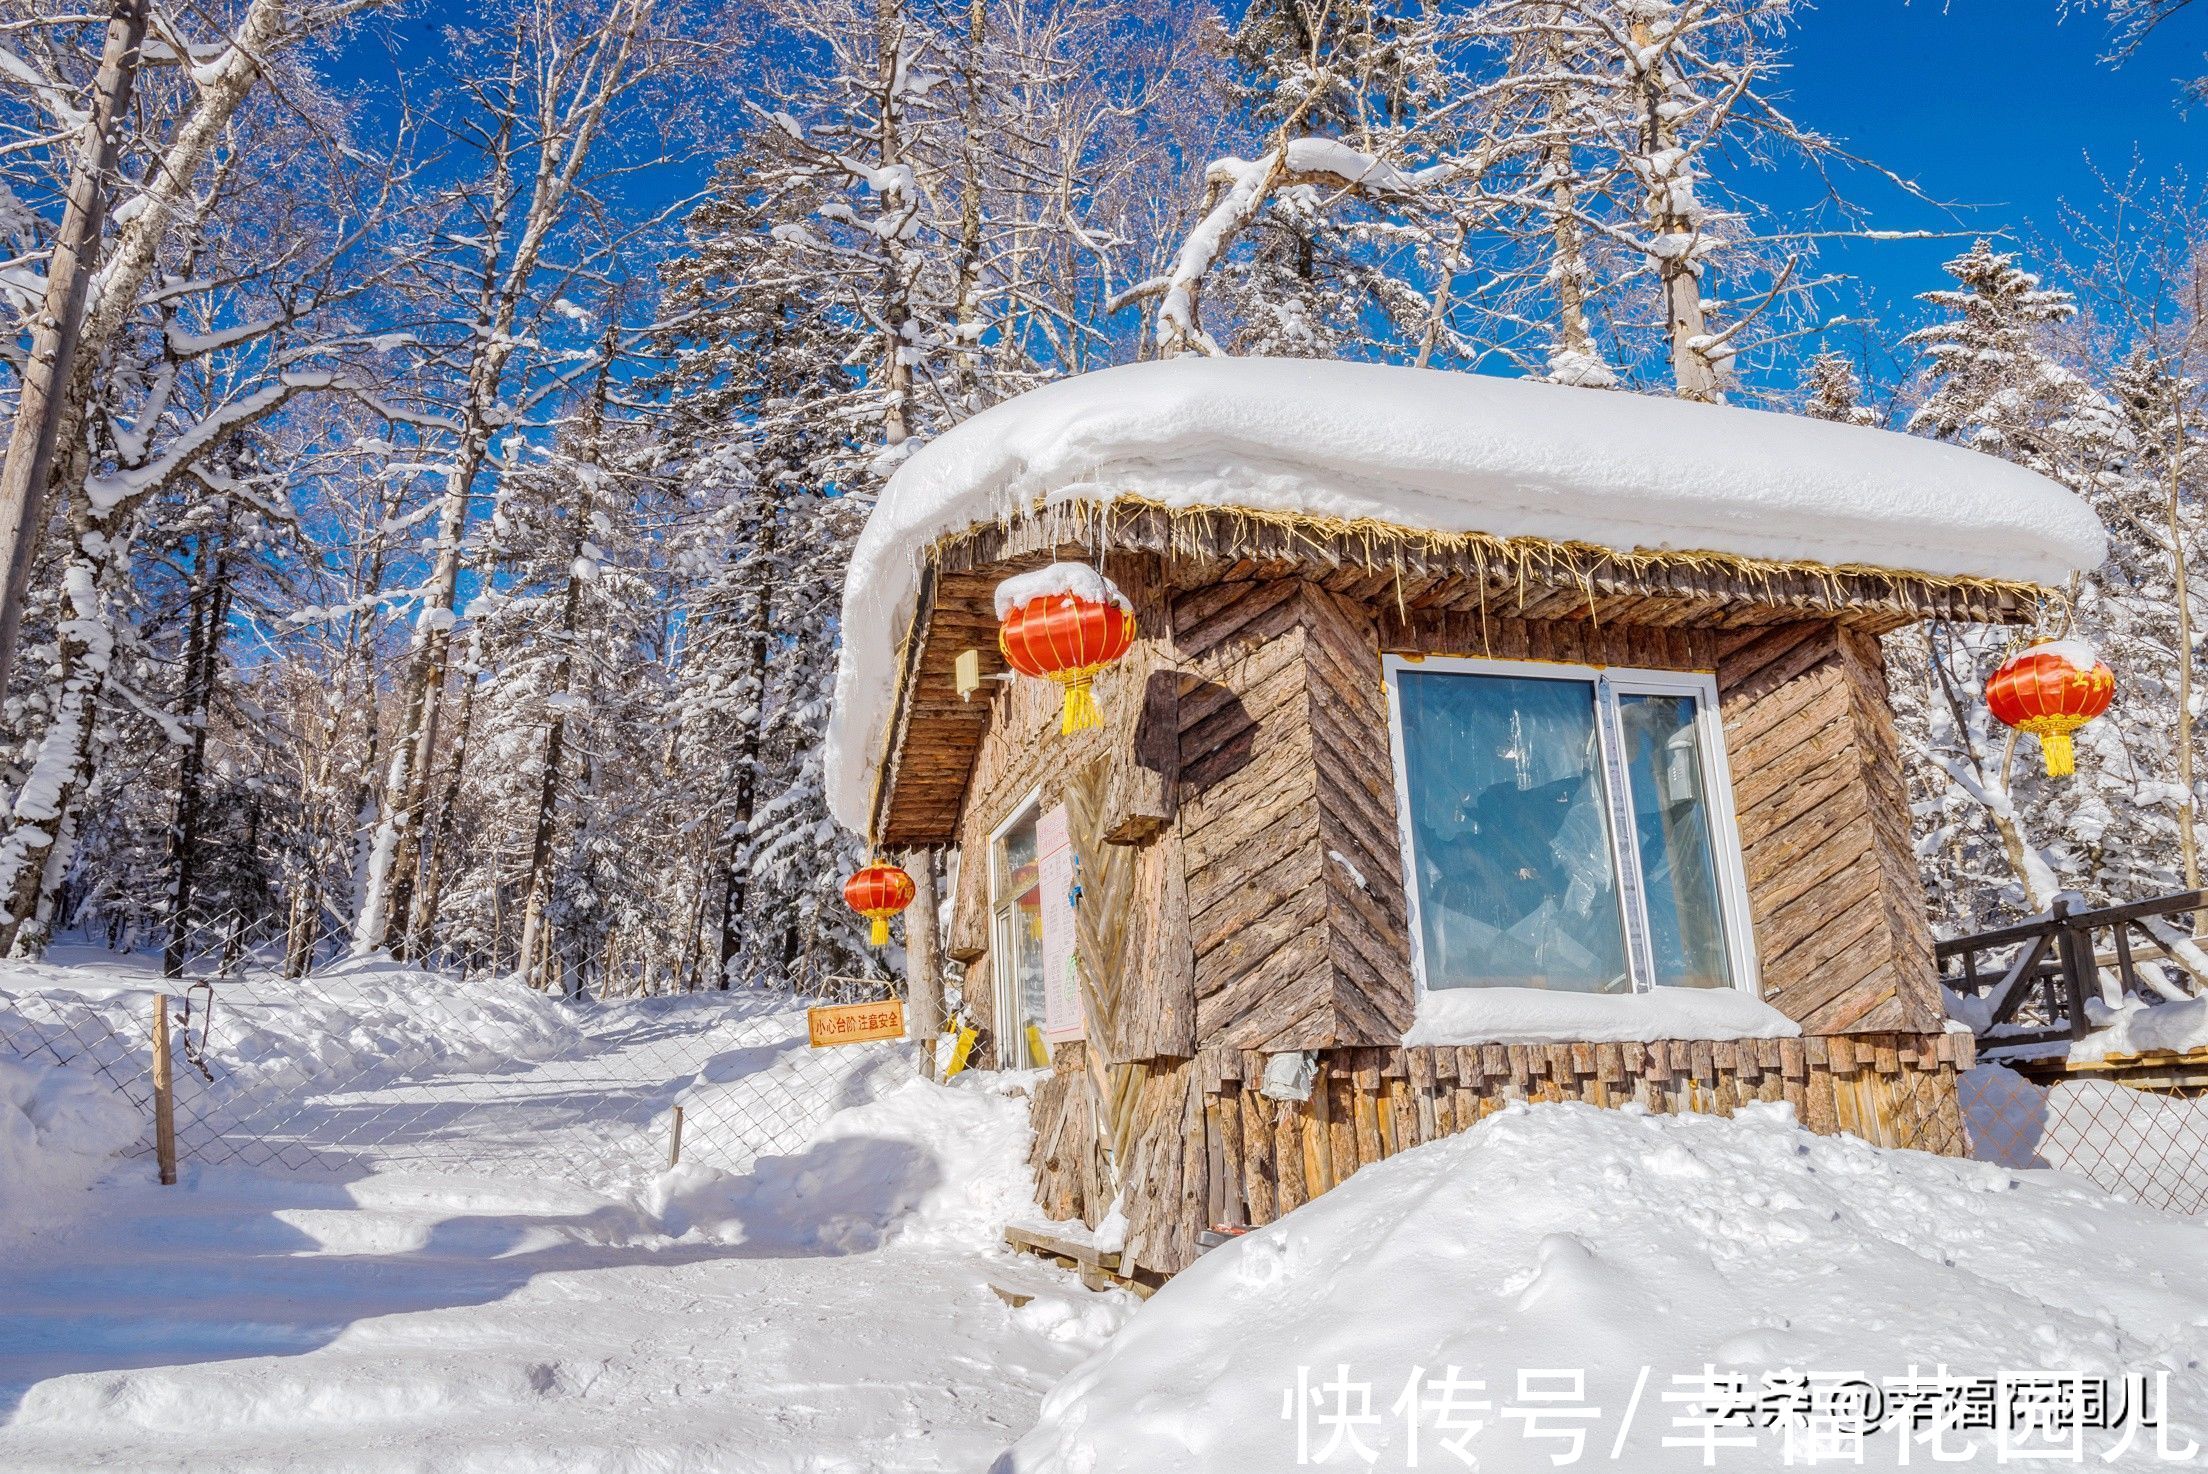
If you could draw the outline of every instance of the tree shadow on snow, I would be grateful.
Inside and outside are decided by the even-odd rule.
[[[378,1317],[486,1305],[506,1298],[541,1274],[742,1259],[838,1256],[878,1249],[940,1178],[931,1159],[908,1143],[853,1137],[824,1142],[792,1156],[764,1158],[743,1178],[685,1169],[649,1211],[610,1201],[576,1212],[459,1213],[424,1226],[395,1210],[361,1207],[343,1181],[205,1169],[192,1171],[183,1189],[136,1185],[103,1189],[96,1219],[25,1248],[0,1283],[0,1434],[35,1386],[54,1377],[304,1354],[328,1344],[352,1325]]]

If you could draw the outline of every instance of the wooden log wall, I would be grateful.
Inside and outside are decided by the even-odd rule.
[[[1104,986],[1144,1001],[1116,1010],[1134,1023],[1096,1041],[1112,1063],[1218,1046],[1275,1050],[1387,1043],[1399,1038],[1414,999],[1379,654],[1474,655],[1716,673],[1764,995],[1813,1033],[1931,1030],[1941,1022],[1928,924],[1910,842],[1900,755],[1875,637],[1825,618],[1724,628],[1673,623],[1659,598],[1617,620],[1523,618],[1362,602],[1302,579],[1242,579],[1174,592],[1160,562],[1115,555],[1106,568],[1135,601],[1144,636],[1125,663],[1098,681],[1108,726],[1067,739],[1056,734],[1057,691],[1039,682],[989,682],[985,727],[962,797],[950,956],[968,964],[968,1009],[989,1024],[986,834],[1039,784],[1049,804],[1065,799],[1071,775],[1104,769],[1082,798],[1078,843],[1089,866],[1110,846],[1133,845],[1126,886],[1145,924]],[[960,573],[940,581],[952,624],[988,579]]]
[[[1804,1125],[1822,1134],[1849,1133],[1876,1144],[1960,1156],[1968,1152],[1956,1090],[1956,1075],[1974,1062],[1970,1035],[1885,1033],[1778,1040],[1340,1049],[1321,1053],[1319,1077],[1308,1103],[1277,1102],[1259,1094],[1265,1055],[1217,1048],[1190,1059],[1153,1061],[1140,1111],[1144,1129],[1120,1179],[1130,1228],[1122,1265],[1150,1276],[1169,1275],[1193,1262],[1204,1227],[1263,1226],[1340,1183],[1362,1166],[1464,1130],[1515,1101],[1567,1101],[1611,1108],[1635,1101],[1654,1114],[1700,1112],[1728,1115],[1750,1102],[1789,1102]],[[1096,1177],[1081,1151],[1078,1091],[1048,1089],[1035,1102],[1038,1199],[1054,1216],[1095,1222],[1108,1202],[1094,1199]]]
[[[1367,607],[1300,579],[1216,584],[1179,595],[1172,611],[1179,659],[1179,816],[1193,952],[1197,1043],[1279,1051],[1399,1041],[1411,1018],[1413,989],[1392,775],[1373,615]]]
[[[1933,1030],[1944,1024],[1926,902],[1912,844],[1902,757],[1876,638],[1823,621],[1727,633],[1720,643],[1716,671],[1763,996],[1813,1034]]]
[[[1028,1163],[1036,1174],[1038,1206],[1055,1222],[1082,1221],[1093,1228],[1109,1205],[1114,1188],[1095,1113],[1096,1094],[1085,1077],[1089,1062],[1080,1042],[1068,1042],[1054,1051],[1051,1072],[1037,1083],[1031,1101],[1032,1138]]]
[[[1081,911],[1081,953],[1095,1047],[1104,1063],[1194,1052],[1194,1005],[1180,834],[1173,803],[1179,755],[1171,610],[1152,560],[1108,560],[1106,570],[1134,604],[1140,637],[1126,658],[1095,681],[1103,726],[1067,737],[1058,731],[1062,700],[1056,687],[1037,680],[989,681],[972,701],[985,723],[961,803],[957,832],[959,868],[946,955],[965,966],[964,996],[969,1016],[992,1036],[983,1062],[999,1062],[990,951],[989,835],[1038,789],[1043,810],[1065,803],[1086,893],[1097,901]]]

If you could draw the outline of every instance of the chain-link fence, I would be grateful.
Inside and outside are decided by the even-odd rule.
[[[335,962],[298,977],[283,976],[282,951],[220,930],[212,949],[194,952],[182,978],[162,979],[158,959],[116,958],[97,968],[20,966],[0,986],[0,1053],[98,1074],[138,1107],[149,1127],[137,1150],[152,1153],[152,1037],[157,998],[169,997],[178,1158],[303,1172],[409,1166],[442,1171],[525,1171],[588,1181],[655,1171],[669,1160],[680,1107],[681,1158],[732,1171],[747,1171],[759,1157],[801,1151],[836,1110],[866,1100],[914,1068],[913,1046],[896,1041],[810,1048],[804,996],[762,989],[562,999],[498,977],[466,979],[386,962]],[[841,979],[832,1000],[861,990]]]
[[[2107,1078],[2074,1074],[2042,1084],[2000,1064],[1985,1064],[1963,1075],[1960,1085],[1962,1110],[1973,1157],[2015,1167],[2052,1167],[2087,1178],[2115,1196],[2186,1216],[2208,1213],[2208,1072],[2195,1079],[2182,1070],[2142,1071]]]
[[[595,1182],[657,1171],[674,1148],[678,1106],[682,1158],[731,1171],[748,1171],[760,1157],[801,1152],[835,1111],[867,1100],[914,1069],[913,1046],[898,1041],[810,1048],[805,1009],[814,1003],[883,996],[880,981],[830,978],[815,996],[763,989],[655,994],[614,987],[601,996],[555,997],[504,978],[470,978],[383,962],[330,961],[299,977],[284,977],[282,939],[214,924],[176,979],[161,978],[158,958],[108,955],[100,967],[18,966],[0,984],[0,1053],[97,1074],[133,1103],[148,1126],[137,1150],[152,1153],[152,1028],[157,997],[169,997],[179,1159],[295,1171],[345,1171],[368,1167],[544,1174]],[[1961,1118],[1930,1101],[1912,1126],[1902,1096],[1868,1117],[1905,1123],[1884,1134],[1895,1143],[1951,1152],[1959,1125],[1974,1157],[2013,1166],[2059,1168],[2144,1205],[2184,1214],[2208,1214],[2208,1072],[2115,1073],[2038,1083],[2002,1065],[1980,1065],[1961,1079]]]

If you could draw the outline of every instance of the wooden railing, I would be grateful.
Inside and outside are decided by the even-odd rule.
[[[2192,979],[2208,967],[2208,949],[2194,939],[2194,914],[2208,908],[2208,891],[2188,891],[2125,905],[2085,910],[2073,892],[2059,896],[2048,914],[2018,924],[1936,944],[1942,984],[1956,993],[1985,1000],[1984,1017],[1975,1030],[1984,1046],[2014,1047],[2082,1037],[2089,1027],[2086,999],[2103,997],[2103,978],[2116,982],[2123,993],[2156,1002],[2172,1000],[2173,989],[2198,990]],[[2166,962],[2166,972],[2152,966]]]

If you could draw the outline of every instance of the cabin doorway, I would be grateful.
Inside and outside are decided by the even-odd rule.
[[[990,837],[991,956],[1000,1066],[1007,1068],[1034,1068],[1048,1063],[1048,1050],[1039,1030],[1045,1016],[1045,975],[1039,839],[1041,804],[1038,789]]]

